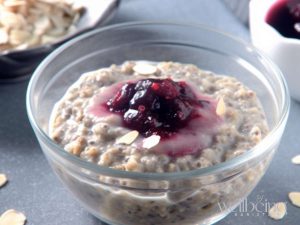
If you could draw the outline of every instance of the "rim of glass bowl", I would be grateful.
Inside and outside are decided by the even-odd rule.
[[[226,33],[218,31],[205,25],[168,22],[145,21],[143,22],[130,22],[112,25],[94,30],[79,36],[61,46],[47,57],[43,61],[34,72],[27,89],[26,101],[27,113],[31,124],[35,132],[39,134],[43,141],[50,145],[52,151],[75,165],[93,172],[114,177],[117,177],[133,179],[156,180],[167,180],[187,178],[198,176],[204,176],[222,172],[235,167],[240,166],[261,155],[272,146],[273,138],[285,124],[289,113],[290,101],[289,94],[286,82],[281,72],[271,60],[250,44],[247,43]],[[248,49],[254,51],[261,62],[270,72],[274,74],[277,82],[279,82],[283,104],[279,110],[279,120],[275,126],[263,140],[245,153],[232,159],[209,167],[197,169],[189,171],[161,173],[144,173],[118,170],[88,162],[78,157],[67,152],[57,144],[40,128],[35,119],[32,112],[33,97],[31,94],[35,86],[37,81],[45,67],[56,57],[63,51],[70,46],[81,40],[100,32],[118,28],[123,28],[142,25],[143,26],[151,25],[189,27],[192,29],[197,29],[204,30],[221,35],[240,43]],[[264,149],[264,151],[260,151],[260,149]]]

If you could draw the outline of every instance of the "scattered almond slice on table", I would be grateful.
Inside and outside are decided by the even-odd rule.
[[[300,192],[290,192],[288,196],[289,196],[289,198],[293,205],[298,206],[296,207],[300,207]]]
[[[157,70],[158,69],[154,66],[149,64],[143,63],[138,63],[140,64],[136,64],[133,68],[134,71],[142,75],[149,75],[154,74]]]
[[[9,209],[2,214],[0,218],[0,225],[24,225],[26,221],[26,218],[24,214],[13,209]]]
[[[221,97],[218,101],[216,108],[216,114],[219,116],[224,116],[226,111],[226,106],[223,98]]]
[[[300,166],[300,155],[296,155],[296,156],[291,159],[293,160],[291,160],[293,164],[299,164]]]
[[[283,218],[286,214],[286,204],[283,202],[279,202],[275,204],[274,205],[274,206],[270,208],[268,212],[268,216],[275,220],[279,220]]]
[[[0,174],[0,187],[4,186],[7,182],[8,181],[6,175],[4,174]]]
[[[153,135],[149,137],[144,139],[143,142],[143,148],[150,149],[156,146],[160,141],[160,136],[156,135]]]
[[[119,138],[116,143],[119,144],[124,144],[129,145],[134,142],[137,137],[138,137],[139,133],[139,132],[135,130],[133,131],[132,131]]]

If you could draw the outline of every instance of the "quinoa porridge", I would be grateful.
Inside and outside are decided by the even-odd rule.
[[[211,72],[202,70],[193,65],[170,62],[151,63],[127,61],[120,65],[116,65],[83,74],[67,91],[63,97],[54,107],[49,124],[49,136],[68,152],[92,163],[120,170],[148,173],[162,173],[186,171],[207,167],[229,160],[243,153],[257,144],[269,132],[264,113],[255,93],[233,77],[217,75]],[[84,201],[93,202],[94,208],[98,208],[108,221],[119,224],[121,220],[123,224],[195,224],[220,210],[220,203],[236,202],[242,196],[250,192],[262,175],[268,162],[269,161],[249,167],[246,172],[229,181],[211,184],[217,178],[209,175],[205,180],[192,180],[168,182],[152,182],[151,186],[170,191],[156,194],[140,191],[109,188],[105,183],[127,186],[131,188],[146,188],[144,184],[129,180],[116,180],[102,176],[98,177],[104,185],[93,185],[84,181],[78,182],[77,178],[69,174],[62,174],[70,187],[74,186]],[[55,168],[58,173],[62,173],[59,168]],[[82,189],[91,194],[85,195]]]

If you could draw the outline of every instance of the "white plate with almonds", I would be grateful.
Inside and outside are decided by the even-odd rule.
[[[0,65],[1,69],[0,74],[0,80],[14,79],[23,76],[32,71],[41,60],[56,47],[68,40],[105,22],[112,16],[119,4],[119,0],[91,0],[87,1],[81,0],[0,0]]]

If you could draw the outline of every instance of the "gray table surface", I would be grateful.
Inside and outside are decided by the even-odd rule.
[[[24,212],[28,220],[27,225],[99,225],[104,224],[85,211],[71,196],[54,175],[41,151],[27,119],[25,103],[25,96],[28,80],[19,83],[0,85],[0,173],[6,173],[10,180],[8,184],[0,190],[0,212],[13,208]],[[275,221],[268,218],[264,209],[267,205],[279,201],[289,202],[287,196],[289,191],[300,191],[300,167],[290,163],[290,159],[295,155],[300,153],[300,143],[299,139],[300,127],[300,104],[292,101],[290,116],[279,150],[266,174],[244,204],[249,209],[245,210],[239,208],[217,224],[241,224],[245,225],[260,224],[285,224],[296,225],[300,224],[300,209],[293,206],[288,202],[287,207],[287,215],[282,221]],[[239,23],[223,4],[218,0],[192,0],[188,1],[180,0],[124,0],[115,16],[109,23],[113,24],[127,21],[150,20],[164,20],[181,21],[193,23],[203,23],[232,34],[249,42],[249,33],[246,27]],[[257,210],[252,209],[256,204]]]

